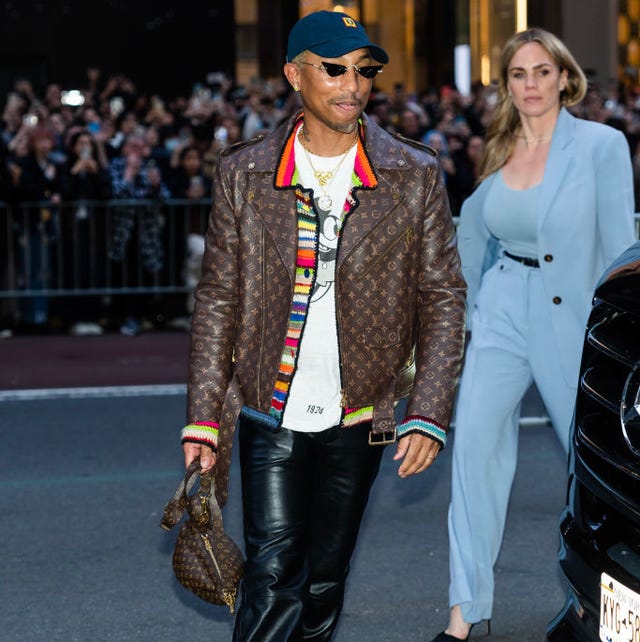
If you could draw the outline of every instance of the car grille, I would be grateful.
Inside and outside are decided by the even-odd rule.
[[[630,312],[616,308],[604,301],[597,300],[590,316],[584,350],[576,409],[576,430],[574,438],[577,458],[596,481],[601,495],[605,492],[608,502],[612,500],[620,504],[619,508],[631,512],[640,524],[640,458],[633,452],[623,434],[620,416],[620,405],[626,381],[633,369],[640,361],[640,318]]]

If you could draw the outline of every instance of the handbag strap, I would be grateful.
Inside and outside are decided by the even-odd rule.
[[[160,525],[164,530],[169,531],[179,522],[188,504],[188,495],[197,479],[200,467],[199,458],[195,458],[189,466],[173,497],[169,501],[165,507]]]
[[[214,529],[217,527],[222,530],[223,526],[222,519],[222,513],[216,496],[215,487],[215,478],[213,474],[209,472],[200,475],[200,496],[208,498],[208,518],[205,522]]]
[[[201,499],[200,509],[190,516],[204,528],[210,524],[222,527],[222,513],[215,492],[215,479],[210,472],[200,474],[200,465],[198,457],[189,466],[183,479],[180,483],[174,495],[165,507],[160,525],[164,530],[169,531],[180,521],[185,510],[190,509],[189,494],[199,475],[200,477],[200,488],[198,493]]]

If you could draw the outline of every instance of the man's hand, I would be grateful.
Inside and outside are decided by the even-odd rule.
[[[188,468],[191,463],[195,458],[200,457],[200,461],[201,473],[209,472],[215,464],[216,460],[215,454],[211,448],[205,445],[187,442],[183,446],[185,461],[185,468]]]
[[[441,446],[438,442],[425,435],[413,433],[399,439],[394,460],[403,460],[399,468],[398,473],[400,477],[405,478],[411,475],[420,473],[427,469],[435,460],[440,450]]]

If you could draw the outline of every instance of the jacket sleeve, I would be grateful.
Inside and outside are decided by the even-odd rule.
[[[633,173],[629,148],[623,133],[611,129],[605,141],[597,147],[595,175],[596,179],[596,208],[598,232],[604,255],[604,264],[609,265],[631,244],[635,241],[634,214]]]
[[[206,236],[201,278],[195,292],[195,302],[191,329],[187,413],[187,425],[182,432],[182,441],[195,442],[217,447],[218,432],[223,404],[230,380],[232,369],[234,339],[238,298],[238,265],[237,260],[238,238],[234,212],[235,195],[225,172],[226,163],[222,159],[217,168],[214,180],[213,201]]]
[[[491,236],[484,223],[482,209],[486,193],[493,178],[489,177],[465,200],[461,211],[457,235],[463,275],[467,285],[467,329],[471,330],[472,313],[483,275],[496,261],[498,252],[498,243],[496,238]]]
[[[444,445],[450,420],[455,392],[462,359],[464,337],[466,285],[462,276],[459,256],[457,251],[455,229],[451,215],[441,173],[436,164],[427,174],[427,184],[425,192],[423,229],[417,299],[416,371],[413,389],[409,397],[406,417],[398,428],[399,437],[413,432],[425,434]]]

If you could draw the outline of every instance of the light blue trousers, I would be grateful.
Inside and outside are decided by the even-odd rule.
[[[493,569],[501,546],[510,493],[516,468],[521,400],[533,381],[537,386],[560,442],[566,451],[574,406],[580,355],[575,355],[573,386],[568,384],[562,373],[558,358],[559,348],[553,335],[539,268],[531,268],[503,257],[485,274],[472,318],[472,337],[467,350],[456,408],[452,473],[452,495],[448,519],[450,551],[449,606],[460,605],[465,622],[474,623],[491,617],[494,591]]]

